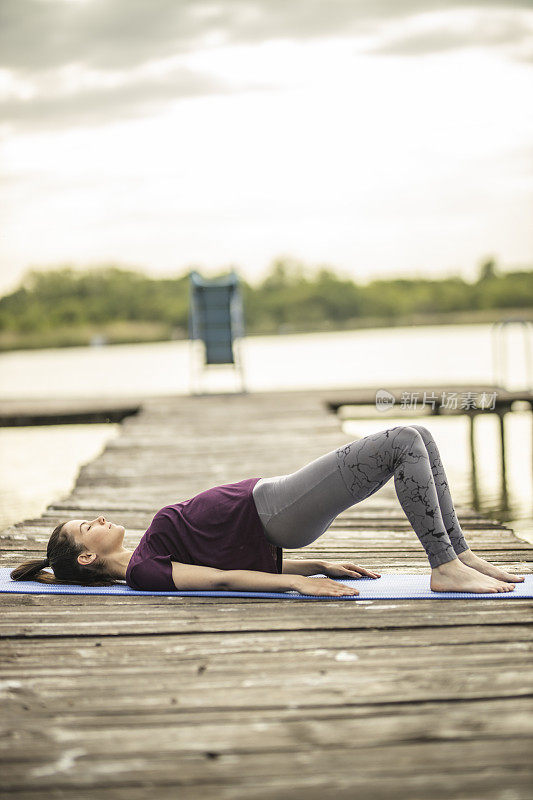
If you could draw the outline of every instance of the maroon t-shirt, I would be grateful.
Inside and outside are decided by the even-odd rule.
[[[241,569],[277,573],[282,572],[282,549],[268,542],[254,502],[252,491],[259,478],[251,478],[211,488],[186,501],[164,507],[158,511],[133,553],[126,570],[126,582],[131,588],[139,590],[168,591],[176,590],[172,577],[172,561],[211,567],[226,570]]]

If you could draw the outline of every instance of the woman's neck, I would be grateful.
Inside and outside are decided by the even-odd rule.
[[[133,555],[133,551],[122,548],[121,549],[108,558],[108,566],[114,577],[118,579],[125,580],[126,576],[126,570],[132,555]]]

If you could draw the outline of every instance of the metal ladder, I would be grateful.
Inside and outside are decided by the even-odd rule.
[[[531,342],[533,337],[527,334],[533,333],[533,321],[520,318],[505,318],[493,323],[491,328],[492,344],[493,376],[495,385],[508,388],[504,386],[508,376],[507,343],[506,333],[509,329],[508,326],[512,324],[521,324],[524,335],[524,347],[526,366],[526,376],[527,384],[526,388],[533,391],[532,347]]]

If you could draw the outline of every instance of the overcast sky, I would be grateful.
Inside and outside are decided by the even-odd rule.
[[[193,265],[208,275],[233,265],[250,281],[260,280],[275,257],[290,256],[312,266],[326,264],[359,281],[398,275],[459,275],[474,279],[484,258],[495,257],[503,270],[533,266],[533,2],[432,0],[88,0],[0,0],[0,293],[13,289],[28,268],[70,263],[82,266],[104,262],[139,267],[155,275],[180,274]]]

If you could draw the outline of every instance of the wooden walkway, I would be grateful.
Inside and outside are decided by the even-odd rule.
[[[286,601],[164,597],[50,596],[1,594],[2,792],[11,798],[47,798],[225,800],[355,798],[410,800],[531,800],[531,602],[524,600]],[[127,525],[126,546],[134,547],[158,508],[220,483],[287,472],[348,441],[336,417],[325,409],[332,392],[294,392],[149,400],[138,415],[123,420],[121,436],[111,441],[101,456],[82,469],[71,496],[50,506],[42,517],[16,525],[2,534],[2,567],[42,554],[52,527],[64,519],[102,514]],[[400,507],[391,481],[377,494],[342,514],[323,538],[302,551],[285,551],[286,557],[348,558],[383,571],[428,571],[426,558]],[[523,571],[532,560],[533,546],[516,538],[512,531],[458,505],[459,517],[473,549],[496,562]],[[376,431],[388,424],[376,418]]]

